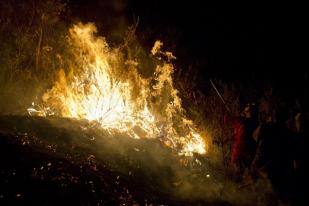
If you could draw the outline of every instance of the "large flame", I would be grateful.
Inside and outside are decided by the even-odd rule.
[[[103,37],[95,37],[96,27],[92,24],[80,24],[73,26],[70,30],[69,40],[74,54],[74,60],[75,64],[71,64],[71,72],[65,74],[64,70],[60,70],[58,80],[53,87],[43,95],[43,100],[56,114],[66,117],[85,119],[99,123],[101,127],[112,132],[120,132],[125,133],[134,138],[159,138],[167,145],[177,150],[180,155],[191,156],[194,152],[202,154],[205,153],[205,144],[203,139],[194,127],[193,123],[185,117],[181,104],[181,99],[178,97],[177,92],[173,85],[172,73],[174,68],[170,61],[175,57],[169,52],[161,52],[162,43],[158,40],[151,51],[153,56],[165,57],[166,61],[157,65],[152,77],[144,78],[140,75],[137,68],[138,62],[126,59],[124,53],[119,49],[111,49]]]

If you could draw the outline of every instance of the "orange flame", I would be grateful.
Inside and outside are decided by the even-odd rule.
[[[138,73],[137,68],[138,62],[126,60],[120,50],[110,48],[104,38],[100,37],[95,37],[96,27],[92,24],[84,24],[79,24],[73,26],[70,30],[69,40],[74,52],[76,67],[71,69],[71,73],[67,75],[61,69],[59,73],[59,78],[52,88],[43,95],[43,101],[58,114],[65,117],[84,119],[98,122],[101,127],[111,132],[119,131],[127,134],[133,138],[160,138],[167,145],[177,150],[180,155],[191,156],[194,152],[202,154],[205,153],[205,144],[203,139],[195,129],[193,123],[185,117],[181,102],[173,83],[172,75],[174,68],[170,61],[175,58],[171,52],[161,52],[162,43],[158,40],[151,51],[153,55],[161,55],[166,57],[168,61],[161,65],[157,65],[154,73],[151,78],[144,78]]]

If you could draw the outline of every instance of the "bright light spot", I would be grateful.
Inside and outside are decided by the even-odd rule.
[[[59,71],[58,78],[53,87],[43,95],[43,101],[46,106],[56,114],[60,116],[81,119],[86,119],[97,123],[103,128],[107,130],[111,133],[116,132],[122,132],[133,138],[158,138],[166,145],[173,148],[181,155],[190,156],[194,153],[204,154],[206,152],[204,140],[196,130],[193,123],[185,117],[178,92],[174,87],[172,76],[174,69],[173,65],[170,61],[175,58],[171,52],[162,52],[163,42],[156,41],[151,53],[161,59],[161,63],[157,65],[152,77],[146,79],[141,76],[138,71],[138,67],[139,63],[135,60],[129,59],[117,48],[110,48],[104,38],[95,36],[96,28],[93,24],[87,24],[83,25],[82,23],[73,26],[70,30],[69,40],[74,56],[71,60],[71,68]],[[37,114],[44,117],[44,111],[29,108],[28,111],[30,115]],[[162,57],[168,59],[164,62]],[[149,68],[142,68],[146,70]]]

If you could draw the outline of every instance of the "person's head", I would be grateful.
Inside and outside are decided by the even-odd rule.
[[[242,116],[246,118],[257,118],[258,114],[258,110],[257,106],[253,103],[248,103],[245,107],[242,113]]]

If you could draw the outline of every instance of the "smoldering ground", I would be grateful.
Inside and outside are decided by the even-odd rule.
[[[2,146],[6,144],[16,147],[19,151],[15,155],[9,148],[2,148],[1,156],[3,160],[1,181],[5,182],[0,191],[4,201],[12,201],[17,193],[23,195],[23,201],[39,204],[45,201],[49,204],[63,203],[64,199],[81,204],[95,203],[150,204],[177,205],[205,205],[264,205],[270,200],[271,192],[267,182],[258,182],[248,187],[242,188],[225,178],[221,171],[213,167],[209,162],[207,156],[181,157],[171,150],[164,146],[157,140],[133,139],[121,134],[111,136],[108,132],[94,126],[86,121],[58,118],[49,118],[14,116],[1,116],[1,136]],[[22,185],[34,181],[36,185]],[[51,189],[46,188],[46,184],[51,185]],[[61,197],[57,202],[53,197]],[[8,191],[9,186],[15,186]],[[13,177],[12,173],[18,174]],[[54,189],[59,187],[59,191]]]

